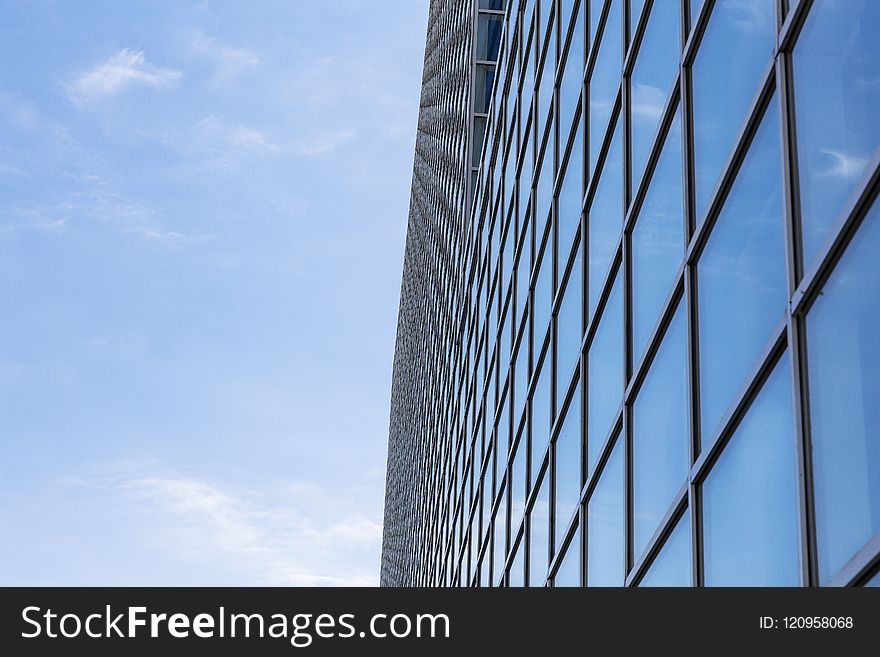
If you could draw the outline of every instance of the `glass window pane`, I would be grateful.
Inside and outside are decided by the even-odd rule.
[[[620,125],[619,121],[607,157],[603,165],[600,179],[590,206],[588,218],[589,236],[588,244],[589,250],[588,290],[589,294],[589,317],[593,316],[605,279],[613,259],[616,246],[622,232],[623,220],[623,175]]]
[[[604,441],[611,429],[615,415],[622,401],[624,385],[622,303],[620,275],[618,274],[588,353],[587,406],[588,429],[587,434],[587,471],[591,471],[598,457]]]
[[[580,386],[578,383],[571,402],[568,407],[562,427],[555,442],[555,539],[558,546],[568,528],[568,523],[579,503],[582,484],[581,477],[581,413]]]
[[[483,140],[487,122],[486,117],[474,116],[473,132],[472,161],[471,163],[472,167],[479,167],[481,159]]]
[[[698,264],[698,274],[701,425],[704,436],[709,437],[729,405],[785,308],[787,301],[781,195],[781,167],[779,150],[777,105],[775,99],[770,104]]]
[[[540,488],[530,514],[529,587],[539,587],[545,584],[549,562],[549,489],[548,480],[545,475],[539,484]]]
[[[476,66],[475,73],[474,102],[474,112],[479,113],[488,113],[491,103],[493,85],[494,81],[495,67],[481,64]]]
[[[738,132],[745,119],[746,112],[757,90],[761,75],[770,63],[775,44],[774,0],[718,0],[714,6],[692,68],[693,92],[695,193],[697,218],[701,221],[712,192]]]
[[[880,339],[880,260],[880,207],[875,203],[807,316],[807,340],[813,465],[815,489],[816,523],[820,581],[825,584],[880,528]]]
[[[650,10],[649,21],[641,43],[631,77],[632,163],[632,190],[637,189],[671,88],[679,69],[679,11],[678,2],[654,2]]]
[[[517,317],[521,318],[526,309],[530,282],[529,278],[530,270],[530,265],[529,244],[527,239],[517,262],[516,279],[516,307]]]
[[[493,576],[496,585],[503,574],[507,554],[506,549],[506,541],[507,537],[506,522],[507,522],[506,513],[507,508],[505,491],[502,490],[501,499],[494,521],[493,556],[494,561]]]
[[[546,224],[551,207],[554,180],[553,159],[553,151],[552,140],[549,140],[542,159],[539,170],[535,193],[535,216],[539,232],[543,234],[543,229]]]
[[[557,395],[562,395],[566,391],[579,358],[583,336],[582,317],[583,304],[582,299],[582,249],[579,247],[567,282],[565,286],[563,299],[558,310],[556,334],[556,379]]]
[[[580,531],[576,530],[574,535],[568,545],[565,554],[554,578],[554,586],[559,588],[564,587],[580,587]]]
[[[584,61],[584,14],[583,10],[578,10],[576,22],[571,37],[565,65],[560,82],[559,95],[559,121],[561,139],[565,141],[570,129],[576,109],[581,98],[585,62]]]
[[[797,126],[796,130],[801,194],[801,216],[805,264],[813,260],[847,199],[864,171],[880,141],[880,38],[880,3],[875,0],[850,0],[844,1],[815,0],[793,51],[793,68]]]
[[[524,586],[524,541],[520,541],[520,542],[516,549],[516,552],[510,567],[508,583],[508,587],[518,588]]]
[[[632,234],[632,319],[634,364],[639,361],[651,332],[657,321],[664,302],[668,296],[684,255],[683,214],[682,195],[681,124],[678,115],[671,126]]]
[[[510,521],[510,529],[511,535],[516,535],[525,511],[526,472],[526,464],[527,444],[523,437],[517,445],[512,463],[509,479],[511,520]]]
[[[690,465],[688,443],[687,352],[686,319],[684,304],[680,304],[669,326],[633,406],[633,546],[635,558],[639,558],[679,489],[685,483]]]
[[[528,382],[529,378],[528,365],[528,346],[527,335],[521,339],[515,358],[514,364],[514,394],[512,402],[514,427],[514,431],[516,430],[526,403]]]
[[[538,124],[543,126],[550,108],[555,82],[554,78],[556,66],[555,39],[555,20],[552,24],[546,43],[549,48],[542,43],[542,47],[545,53],[541,71],[541,77],[539,81],[540,88],[537,105],[537,115],[540,120]]]
[[[606,0],[589,0],[589,14],[590,36],[590,47],[595,47],[595,39],[602,10]]]
[[[500,43],[503,24],[503,16],[487,14],[479,14],[478,18],[477,37],[477,47],[476,58],[480,60],[497,61]]]
[[[531,425],[532,429],[531,438],[531,476],[533,480],[541,463],[549,441],[549,435],[551,423],[550,394],[550,387],[551,371],[549,359],[545,358],[537,377],[537,381],[534,388],[531,406]]]
[[[595,169],[598,156],[612,111],[620,81],[622,68],[621,19],[620,11],[622,0],[613,0],[603,29],[596,62],[593,67],[588,88],[589,100],[589,137],[590,171]]]
[[[589,500],[587,516],[587,586],[623,586],[625,574],[624,497],[624,464],[622,442],[618,439],[602,472],[601,477]]]
[[[522,74],[523,78],[521,92],[521,99],[524,109],[523,113],[524,117],[530,107],[535,81],[535,58],[533,54],[535,50],[534,38],[527,42],[529,43],[523,57],[523,70]]]
[[[552,249],[551,240],[547,239],[541,256],[540,269],[537,275],[533,296],[533,310],[534,342],[536,350],[541,346],[548,327],[551,315],[552,301]]]
[[[787,353],[780,360],[707,477],[703,486],[704,564],[706,586],[796,586],[799,582],[798,529],[798,506],[796,488],[796,470],[791,399],[789,359]]]
[[[582,157],[583,141],[583,131],[577,130],[560,189],[557,206],[558,232],[558,272],[563,272],[567,263],[574,237],[579,227],[583,200],[583,161]]]
[[[640,587],[687,587],[691,585],[691,537],[689,512],[685,511],[682,517],[677,523],[675,527],[639,584]]]
[[[629,34],[633,35],[641,13],[645,4],[645,0],[630,0]],[[676,2],[665,2],[661,1],[655,4],[662,5],[670,5],[676,9],[676,16],[678,11]]]

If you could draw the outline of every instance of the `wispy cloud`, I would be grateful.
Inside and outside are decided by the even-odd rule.
[[[343,129],[343,130],[316,138],[308,143],[301,145],[296,150],[296,154],[307,156],[316,156],[326,154],[334,151],[344,144],[355,139],[357,135],[356,131],[349,129]]]
[[[864,170],[870,159],[850,153],[846,153],[838,150],[825,148],[820,151],[828,157],[828,166],[818,174],[823,177],[851,179],[858,177]]]
[[[259,65],[260,61],[259,57],[249,49],[234,47],[225,44],[215,37],[209,36],[200,31],[195,31],[192,36],[189,43],[191,49],[196,55],[207,58],[213,61],[216,67],[214,81],[220,83],[237,77],[245,71]]]
[[[232,123],[220,117],[213,115],[209,115],[198,122],[196,126],[196,139],[197,143],[211,149],[231,147],[238,150],[267,153],[276,153],[283,150],[282,146],[272,141],[267,133],[256,128],[236,123]]]
[[[309,483],[295,483],[279,487],[270,498],[255,492],[194,477],[151,475],[137,476],[131,471],[125,476],[92,482],[82,479],[66,482],[70,485],[98,485],[108,488],[129,505],[129,513],[147,519],[158,549],[184,561],[205,559],[226,564],[231,571],[256,584],[298,586],[360,586],[376,584],[376,561],[381,541],[381,523],[351,508],[349,500],[335,499],[337,493]]]
[[[183,76],[180,71],[158,67],[147,62],[143,52],[124,48],[96,67],[77,76],[68,86],[69,94],[72,101],[78,105],[85,105],[111,97],[132,86],[144,86],[158,88],[171,86]]]

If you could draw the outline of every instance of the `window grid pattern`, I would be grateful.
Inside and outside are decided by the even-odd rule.
[[[707,549],[702,487],[710,480],[713,496],[723,495],[727,462],[748,451],[755,422],[782,426],[778,489],[796,501],[796,535],[783,555],[801,585],[859,585],[871,579],[880,559],[880,533],[876,522],[843,567],[822,575],[827,558],[817,547],[816,491],[812,455],[811,408],[808,318],[814,304],[868,221],[880,181],[880,148],[874,143],[819,251],[804,256],[800,201],[806,181],[798,176],[798,112],[793,61],[804,27],[828,0],[749,0],[772,18],[771,54],[755,87],[748,89],[748,109],[736,119],[735,137],[704,208],[696,201],[695,139],[694,96],[703,92],[691,74],[704,38],[732,6],[731,0],[512,0],[508,3],[487,114],[461,116],[486,120],[478,157],[458,150],[477,166],[456,175],[454,164],[420,170],[421,117],[395,357],[381,584],[429,586],[582,586],[594,581],[637,586],[644,580],[706,585]],[[700,360],[700,318],[711,310],[699,295],[701,259],[735,208],[758,154],[757,133],[774,133],[780,205],[778,224],[786,301],[753,354],[718,423],[703,427],[699,392],[711,383]],[[635,516],[634,452],[646,438],[633,418],[641,390],[683,332],[678,381],[685,379],[684,418],[670,419],[668,426],[685,428],[666,452],[688,455],[670,500],[647,522]],[[652,305],[661,308],[644,343],[633,347],[633,233],[648,208],[660,156],[681,160],[680,244],[670,285]],[[639,90],[635,103],[632,82],[643,44],[657,5],[675,2],[679,14],[678,70],[668,89]],[[432,2],[425,75],[451,65],[450,53],[481,12],[469,2],[456,23],[444,3]],[[623,43],[616,93],[608,102],[604,61],[601,97],[591,97],[591,80],[605,38]],[[619,371],[610,375],[590,371],[590,346],[612,326],[619,335]],[[619,161],[621,215],[608,218],[597,199],[605,163]],[[610,393],[613,419],[590,432],[589,399],[596,392],[609,399],[608,382],[624,381]],[[590,229],[600,223],[616,233],[599,268],[590,262]],[[648,148],[642,142],[633,175],[633,125],[647,110],[656,129]],[[557,509],[557,481],[570,483],[573,461],[581,482],[580,503]],[[450,111],[432,138],[456,151],[448,131],[454,110],[473,106],[447,92]],[[571,188],[580,199],[580,217],[559,216],[560,208],[571,208]],[[569,354],[571,323],[582,336],[579,353]],[[445,18],[448,32],[442,57],[436,27]],[[581,80],[581,95],[571,94],[572,65]],[[570,295],[577,295],[581,322],[572,319]],[[572,416],[579,425],[579,449],[572,449]],[[614,572],[589,572],[590,564],[614,564]],[[610,536],[611,543],[590,546],[590,537]],[[618,139],[622,157],[608,158]],[[673,155],[662,152],[675,133]],[[565,179],[567,170],[580,177],[576,185]],[[590,133],[593,113],[604,118]]]

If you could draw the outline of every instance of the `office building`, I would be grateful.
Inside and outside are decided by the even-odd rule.
[[[880,556],[880,202],[880,2],[872,0],[508,0],[432,0],[394,365],[381,582],[388,586],[809,586],[878,584]]]

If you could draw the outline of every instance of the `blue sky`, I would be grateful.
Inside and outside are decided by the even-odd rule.
[[[41,2],[1,0],[0,13],[0,356],[0,585],[248,585],[376,584],[378,576],[390,379],[428,0],[203,2]]]

